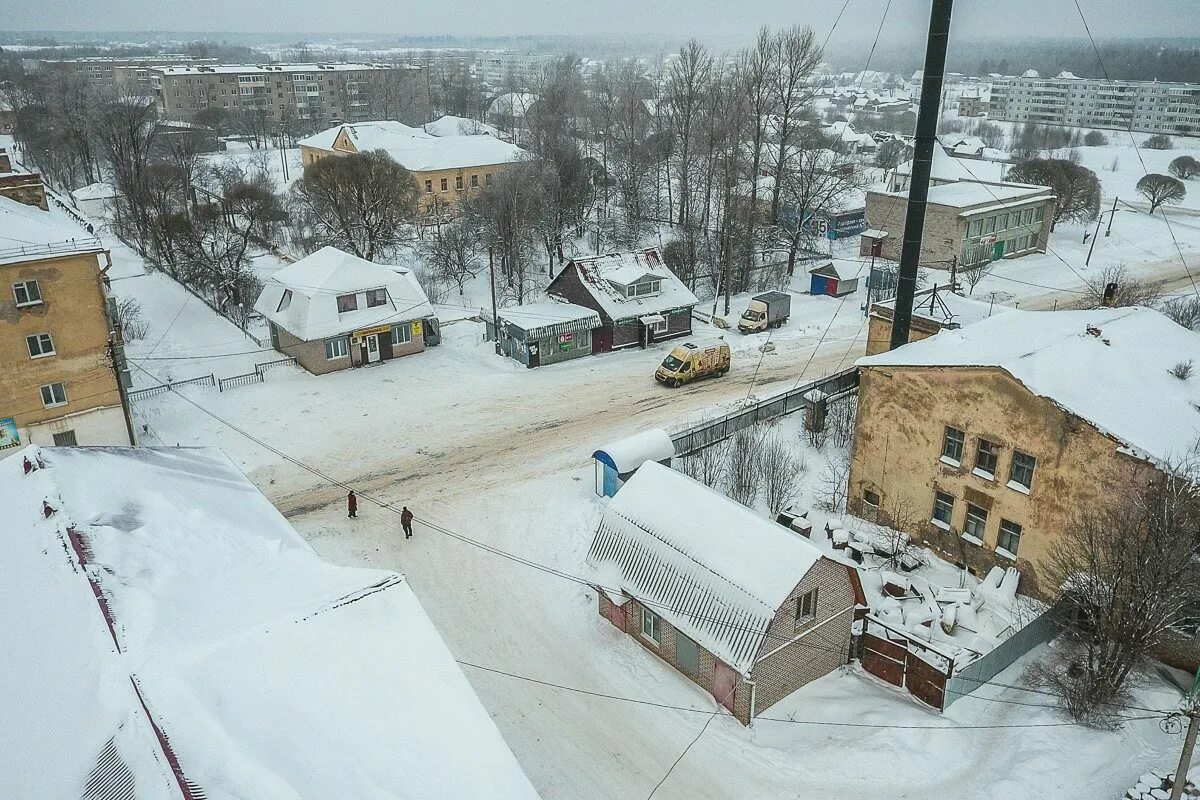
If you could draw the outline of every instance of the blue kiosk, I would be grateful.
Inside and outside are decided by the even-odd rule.
[[[652,429],[625,438],[597,450],[593,454],[595,465],[595,490],[597,495],[613,497],[622,484],[645,462],[653,461],[669,467],[675,455],[674,445],[668,433],[661,429]]]

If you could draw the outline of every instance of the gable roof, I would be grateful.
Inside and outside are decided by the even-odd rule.
[[[814,544],[685,475],[652,461],[645,461],[605,507],[586,559],[602,588],[617,589],[650,605],[652,610],[743,675],[750,675],[768,628],[781,604],[823,555]]]
[[[325,563],[223,453],[211,448],[29,448],[0,462],[0,491],[9,503],[0,559],[12,573],[0,586],[0,638],[14,645],[0,670],[6,714],[0,718],[0,774],[13,797],[80,797],[96,763],[109,778],[92,796],[154,799],[181,796],[172,767],[209,797],[497,797],[532,800],[537,796],[402,575]],[[106,793],[122,776],[108,765],[122,760],[137,780],[131,794]],[[23,474],[24,457],[46,466]],[[43,517],[43,499],[56,511]]]
[[[564,271],[551,282],[547,292],[555,294],[555,284],[567,270],[574,268],[582,285],[608,317],[614,321],[649,314],[660,313],[674,309],[695,306],[699,301],[665,264],[658,248],[649,248],[645,250],[617,253],[572,260]],[[659,294],[628,298],[609,282],[628,285],[648,276],[661,281]]]
[[[421,126],[422,131],[440,137],[470,135],[482,135],[499,136],[501,133],[498,128],[483,122],[469,118],[451,115],[445,115]]]
[[[1200,365],[1200,335],[1179,326],[1157,311],[1138,307],[1081,311],[1013,311],[997,314],[958,330],[940,332],[936,336],[857,361],[861,367],[993,367],[1005,370],[1029,390],[1084,419],[1140,456],[1161,463],[1184,454],[1200,435],[1200,378],[1178,379],[1168,372],[1178,363],[1190,360]],[[1098,335],[1088,334],[1089,327],[1099,331]]]
[[[311,341],[383,324],[398,324],[434,316],[434,310],[412,272],[404,267],[379,265],[331,246],[327,246],[276,272],[270,277],[255,305],[255,310],[269,320],[303,341]],[[358,293],[380,288],[387,289],[388,303],[368,309],[362,303],[356,311],[338,313],[337,301],[338,294]],[[290,303],[283,304],[285,291],[291,291]]]
[[[1009,165],[1004,163],[982,160],[970,160],[957,158],[947,153],[943,147],[934,147],[930,180],[949,182],[960,182],[1002,184]],[[910,159],[899,165],[894,173],[898,176],[911,176],[914,161]],[[941,140],[954,148],[963,141],[962,137],[946,139],[944,136]]]
[[[357,152],[383,150],[398,163],[411,171],[427,171],[462,168],[508,163],[521,160],[527,155],[525,150],[492,136],[470,135],[437,135],[393,121],[386,120],[339,125],[300,140],[300,145],[336,152],[334,145],[342,131],[346,130]]]

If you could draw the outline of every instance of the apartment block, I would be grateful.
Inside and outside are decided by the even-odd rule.
[[[215,58],[199,58],[185,54],[160,54],[151,56],[127,57],[92,57],[73,59],[43,59],[25,60],[24,65],[26,70],[32,72],[56,73],[60,75],[76,76],[84,79],[94,87],[127,93],[148,95],[151,88],[150,70],[155,67],[175,65],[188,65],[197,66],[217,63]]]
[[[160,118],[185,119],[204,109],[219,108],[231,113],[260,112],[275,123],[290,119],[309,120],[318,123],[367,120],[396,77],[412,74],[414,67],[350,63],[326,64],[199,65],[161,67],[150,70],[152,92]]]
[[[1042,123],[1065,126],[1122,129],[1139,132],[1190,135],[1200,132],[1200,84],[1080,78],[1066,71],[1052,78],[1043,78],[1033,69],[1018,77],[1001,77],[993,80],[987,115],[992,120]]]

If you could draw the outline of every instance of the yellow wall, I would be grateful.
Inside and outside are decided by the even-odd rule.
[[[859,406],[849,481],[848,504],[852,513],[865,513],[862,502],[865,489],[880,494],[883,509],[908,508],[914,517],[907,530],[953,562],[961,561],[983,575],[992,566],[1013,567],[1015,562],[995,553],[1002,517],[1024,527],[1015,566],[1022,571],[1021,592],[1050,597],[1056,587],[1039,584],[1037,572],[1043,570],[1058,535],[1068,526],[1072,510],[1104,502],[1149,467],[1117,452],[1118,444],[1084,420],[1029,392],[1003,370],[992,368],[867,367],[861,371]],[[1007,486],[1014,448],[1037,458],[1033,484],[1028,495]],[[1001,445],[995,482],[972,474],[978,438],[982,437]],[[983,546],[961,539],[967,501],[989,509]],[[949,466],[940,461],[945,426],[955,427],[966,433],[962,467]],[[931,524],[935,488],[956,497],[951,532]]]
[[[0,418],[13,417],[20,428],[96,408],[121,405],[121,397],[108,354],[109,325],[96,253],[0,266]],[[41,305],[17,309],[11,284],[32,279],[38,281],[43,301]],[[50,332],[56,355],[31,360],[26,342],[26,335]],[[40,386],[62,381],[67,393],[68,404],[47,409],[42,404]]]

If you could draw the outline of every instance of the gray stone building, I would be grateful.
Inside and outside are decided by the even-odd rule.
[[[601,616],[712,695],[743,724],[803,686],[849,662],[855,606],[864,599],[855,568],[829,559],[811,542],[692,479],[654,461],[647,461],[622,485],[606,507],[586,558],[595,578]]]
[[[283,354],[296,358],[300,366],[315,374],[380,363],[422,351],[436,342],[437,324],[433,309],[412,272],[404,268],[378,265],[332,247],[326,247],[275,273],[265,286],[254,308],[269,321],[272,346]]]

